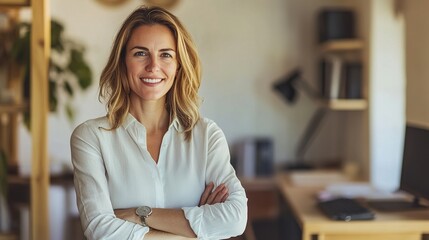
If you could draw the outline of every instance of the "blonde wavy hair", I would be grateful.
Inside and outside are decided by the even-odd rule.
[[[129,99],[130,88],[127,77],[127,71],[125,61],[126,47],[131,36],[134,30],[140,26],[158,24],[168,27],[173,34],[176,42],[177,51],[178,71],[172,87],[167,94],[166,99],[166,107],[171,119],[177,118],[183,128],[186,140],[190,139],[192,130],[200,117],[199,109],[200,101],[198,94],[198,90],[201,83],[201,67],[200,60],[193,42],[190,35],[181,23],[175,16],[164,9],[159,7],[150,7],[142,6],[132,12],[122,25],[115,39],[110,55],[109,59],[100,77],[99,94],[99,100],[106,100],[107,114],[111,126],[111,130],[118,128],[124,121],[130,109],[130,97]]]

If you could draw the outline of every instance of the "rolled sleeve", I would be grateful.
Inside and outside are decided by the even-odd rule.
[[[241,199],[233,199],[229,198],[225,203],[220,203],[213,205],[204,205],[200,207],[188,207],[182,208],[185,214],[186,219],[190,222],[191,227],[199,239],[224,239],[240,235],[242,234],[246,226],[247,220],[247,213],[246,198],[241,197]]]

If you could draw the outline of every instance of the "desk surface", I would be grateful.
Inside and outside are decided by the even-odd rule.
[[[374,210],[376,217],[374,220],[366,221],[355,221],[347,222],[330,220],[316,207],[316,194],[325,188],[321,184],[304,186],[302,185],[294,185],[286,174],[280,174],[277,179],[280,190],[286,200],[289,204],[303,232],[303,239],[311,239],[311,235],[323,235],[322,239],[347,239],[343,237],[338,238],[332,237],[325,237],[330,234],[335,236],[356,235],[366,236],[372,234],[378,234],[375,239],[392,239],[390,238],[380,238],[381,234],[395,234],[393,235],[407,234],[414,237],[401,237],[397,239],[420,239],[421,234],[425,233],[429,233],[429,210],[423,210],[402,212],[388,213],[379,212]],[[354,238],[346,238],[348,239],[362,239],[364,238]],[[372,239],[366,237],[364,239]]]

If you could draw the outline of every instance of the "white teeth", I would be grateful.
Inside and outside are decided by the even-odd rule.
[[[143,82],[150,83],[157,83],[161,82],[162,79],[153,79],[143,78],[143,80],[142,78]]]

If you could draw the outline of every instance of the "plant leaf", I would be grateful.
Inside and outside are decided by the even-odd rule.
[[[71,51],[71,55],[70,62],[68,66],[70,70],[70,71],[74,73],[78,79],[79,86],[84,90],[88,88],[92,83],[92,74],[90,69],[88,65],[83,58],[83,52],[76,49],[72,49]]]
[[[66,114],[69,120],[72,121],[74,120],[74,111],[73,107],[69,104],[66,104]]]
[[[26,127],[29,131],[30,132],[31,132],[30,115],[30,110],[26,111],[23,114],[23,122]]]
[[[61,79],[49,79],[49,108],[51,112],[57,112],[59,104],[58,99],[59,88],[62,87],[65,92],[70,96],[67,97],[73,97],[75,90],[72,86],[79,86],[81,90],[86,90],[92,83],[92,73],[88,64],[83,57],[84,47],[63,36],[64,30],[64,25],[58,21],[51,19],[51,48],[59,54],[60,58],[69,60],[64,64],[60,64],[59,60],[51,56],[49,69],[54,77],[60,75]],[[31,69],[30,58],[30,43],[31,23],[25,22],[17,25],[16,32],[20,34],[13,44],[10,54],[13,62],[24,67],[23,94],[25,99],[30,99],[30,89],[31,85],[30,76]],[[23,118],[25,126],[31,131],[30,126],[30,111],[23,113]],[[69,119],[73,119],[74,115],[74,109],[69,105],[65,105],[65,110]],[[64,82],[63,86],[58,86],[58,80],[62,80],[62,77],[67,78]],[[76,79],[78,84],[73,84]],[[69,73],[74,76],[70,77]]]
[[[62,73],[66,70],[65,69],[51,60],[50,63],[50,68],[58,73]]]
[[[51,48],[56,50],[61,53],[64,51],[64,47],[63,43],[62,36],[64,30],[64,26],[59,22],[55,20],[51,20]]]
[[[49,82],[49,108],[51,112],[55,112],[57,109],[58,104],[57,93],[57,84],[54,79],[50,79]]]
[[[65,81],[63,87],[66,92],[71,96],[73,96],[73,92],[74,93],[72,88],[69,82],[67,81]]]
[[[27,23],[21,23],[17,25],[17,32],[22,34],[22,36],[19,36],[14,42],[11,49],[11,54],[10,52],[13,61],[21,65],[27,64],[30,60],[30,33],[31,25]]]

